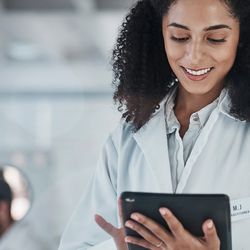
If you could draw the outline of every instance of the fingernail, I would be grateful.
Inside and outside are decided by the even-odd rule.
[[[131,224],[128,220],[125,224],[126,227],[133,228],[132,222]]]
[[[170,215],[170,211],[166,208],[160,208],[159,210],[161,214],[161,215],[165,216],[165,215],[169,216]]]
[[[132,213],[131,218],[137,221],[139,221],[139,219],[138,215],[134,214],[133,215]]]
[[[210,229],[214,228],[213,227],[213,222],[211,221],[210,220],[207,224],[207,228]]]
[[[132,241],[127,237],[125,237],[125,242],[129,242],[128,243]]]

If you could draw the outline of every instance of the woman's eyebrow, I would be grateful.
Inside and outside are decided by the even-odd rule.
[[[223,29],[224,28],[232,30],[233,29],[229,26],[224,24],[218,24],[220,25],[215,25],[205,28],[204,31],[208,31],[212,30]]]
[[[204,28],[203,31],[206,31],[204,32],[208,31],[220,29],[224,28],[232,30],[230,29],[232,28],[227,25],[223,24],[217,24],[219,25],[215,25]],[[172,23],[168,25],[168,27],[170,26],[179,28],[187,30],[190,30],[190,28],[186,26],[176,23]]]

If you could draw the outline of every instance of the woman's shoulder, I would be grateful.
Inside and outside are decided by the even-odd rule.
[[[123,118],[122,117],[116,126],[108,135],[103,145],[105,149],[110,151],[119,153],[119,154],[125,150],[135,146],[137,144],[134,136],[136,133],[134,129],[134,127],[132,123],[127,121]]]
[[[121,118],[116,127],[111,132],[109,136],[109,139],[112,140],[115,146],[118,146],[121,142],[133,137],[134,132],[134,128],[132,122],[125,121],[127,120],[123,118]]]

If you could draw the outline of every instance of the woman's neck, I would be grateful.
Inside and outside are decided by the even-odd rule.
[[[200,110],[206,106],[211,103],[220,95],[221,89],[220,89],[216,91],[212,91],[206,94],[202,95],[197,95],[189,93],[184,89],[180,86],[178,90],[175,102],[174,112],[180,124],[180,130],[179,132],[182,139],[184,136],[189,126],[189,124],[190,116],[194,113]]]
[[[176,115],[176,113],[180,113],[190,117],[191,115],[192,114],[200,110],[206,106],[211,103],[220,95],[221,89],[211,91],[208,93],[201,95],[196,94],[192,94],[188,92],[180,86],[178,89],[177,95],[176,97],[174,110]]]

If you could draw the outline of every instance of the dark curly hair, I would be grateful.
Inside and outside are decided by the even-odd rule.
[[[168,11],[172,5],[179,0],[140,0],[133,6],[122,24],[112,57],[112,61],[114,76],[113,85],[115,86],[114,101],[119,104],[118,110],[123,112],[123,118],[132,123],[135,131],[141,128],[150,119],[152,114],[158,109],[161,101],[175,84],[175,76],[168,62],[164,46],[164,42],[162,32],[162,18]],[[231,110],[231,114],[238,119],[243,120],[250,121],[250,0],[219,0],[227,6],[230,14],[240,22],[240,38],[238,50],[234,64],[227,76],[228,89],[232,104]]]

